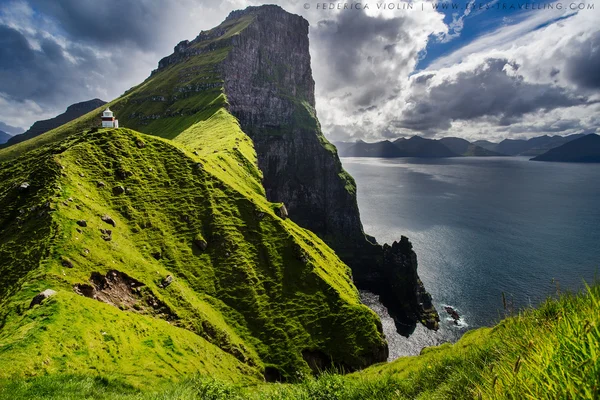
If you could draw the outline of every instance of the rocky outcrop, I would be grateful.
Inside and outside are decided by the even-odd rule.
[[[315,111],[315,84],[312,76],[308,34],[309,23],[301,17],[286,12],[278,6],[261,6],[233,12],[225,22],[250,16],[255,19],[241,32],[230,39],[232,49],[221,66],[225,91],[230,104],[230,110],[239,120],[243,130],[253,139],[264,178],[263,182],[269,201],[285,203],[289,217],[300,225],[313,231],[329,244],[352,269],[357,286],[377,292],[402,331],[420,321],[432,329],[437,329],[438,315],[417,274],[417,259],[410,243],[406,237],[391,246],[381,246],[367,239],[363,231],[356,199],[354,181],[343,169],[335,149],[323,136]]]
[[[44,300],[53,296],[56,295],[56,291],[55,291],[51,289],[46,289],[35,296],[32,300],[30,304],[29,308],[31,308],[42,303]]]

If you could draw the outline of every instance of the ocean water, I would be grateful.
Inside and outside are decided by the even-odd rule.
[[[558,291],[581,290],[586,282],[592,283],[600,270],[600,164],[576,164],[533,162],[521,157],[492,157],[494,158],[402,159],[342,158],[343,167],[357,180],[358,202],[365,231],[376,237],[380,243],[391,242],[406,234],[411,240],[419,260],[419,273],[441,316],[441,330],[432,333],[421,326],[408,339],[398,335],[385,309],[372,293],[362,293],[363,301],[380,314],[390,347],[390,360],[403,355],[418,354],[423,347],[456,340],[469,329],[492,325],[505,314],[502,297],[503,292],[510,310],[533,306]],[[459,312],[462,321],[456,326],[442,308],[449,304]]]

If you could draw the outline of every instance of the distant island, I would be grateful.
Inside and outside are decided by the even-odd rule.
[[[599,136],[594,134],[587,135],[583,134],[574,134],[566,136],[541,136],[526,140],[506,139],[498,143],[485,140],[470,142],[464,139],[455,137],[449,137],[438,139],[429,139],[418,136],[414,136],[410,138],[400,138],[393,141],[388,140],[371,143],[360,140],[353,142],[334,142],[340,157],[366,157],[389,158],[410,157],[427,158],[464,157],[496,157],[519,156],[536,156],[533,160],[546,161],[546,159],[539,157],[548,155],[551,150],[562,148],[568,144],[577,142],[590,136]],[[570,159],[578,159],[577,151],[583,145],[578,145],[564,148],[571,154]],[[595,153],[591,147],[588,152],[582,152],[580,156],[593,161]]]
[[[589,134],[550,150],[543,154],[531,159],[535,161],[572,162],[587,163],[600,163],[600,136],[596,134]]]

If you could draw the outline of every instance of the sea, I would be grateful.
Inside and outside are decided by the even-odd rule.
[[[342,158],[343,167],[356,179],[358,203],[365,232],[375,237],[379,243],[390,243],[404,235],[410,239],[418,258],[418,271],[441,316],[440,330],[434,333],[419,325],[409,339],[397,334],[392,320],[376,295],[361,291],[362,301],[380,315],[390,349],[390,360],[403,356],[419,354],[422,348],[458,340],[469,329],[493,325],[505,316],[527,307],[534,307],[547,298],[568,291],[577,292],[595,281],[600,270],[600,164],[585,164],[534,162],[525,157],[465,157],[432,159],[414,158]],[[447,305],[455,308],[461,317],[457,325],[444,309]]]

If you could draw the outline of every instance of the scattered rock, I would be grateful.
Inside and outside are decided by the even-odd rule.
[[[102,181],[98,181],[97,183],[97,187],[101,188],[106,186],[104,182]]]
[[[67,268],[73,268],[74,266],[73,262],[67,258],[63,257],[62,259],[61,257],[61,262],[62,266],[66,267]]]
[[[144,148],[145,148],[145,143],[143,141],[139,140],[136,142],[136,146],[141,149]]]
[[[125,188],[122,186],[117,186],[113,188],[113,194],[116,195],[120,195],[124,193],[125,193]]]
[[[87,221],[85,220],[78,220],[77,223],[80,227],[87,227]]]
[[[116,175],[121,179],[125,179],[133,175],[133,173],[124,169],[120,168],[121,169],[117,170]]]
[[[282,204],[277,210],[277,215],[284,220],[288,218],[288,212],[286,206],[285,208],[285,204]]]
[[[102,217],[102,221],[106,222],[106,223],[115,227],[117,226],[117,224],[114,219],[113,219],[107,215],[103,215]]]
[[[194,243],[197,247],[203,251],[205,251],[207,248],[208,244],[205,239],[200,238],[196,238],[194,241]]]
[[[155,252],[151,254],[153,258],[156,258],[154,259],[158,260],[162,259],[162,252]]]
[[[100,229],[100,231],[102,235],[102,239],[106,241],[111,241],[112,239],[112,231],[107,229]]]
[[[457,324],[460,319],[460,315],[458,313],[453,307],[449,306],[445,306],[444,308],[445,310],[451,317],[454,321],[455,324]]]
[[[23,182],[19,187],[19,189],[25,191],[23,190],[27,190],[30,186],[31,185],[27,182]]]
[[[198,151],[194,151],[193,154],[197,156],[199,155],[199,152]]]
[[[170,275],[168,275],[168,276],[164,278],[159,286],[162,288],[165,288],[169,286],[173,281],[173,277]]]
[[[71,197],[67,199],[69,202],[73,202],[75,200]]]
[[[31,308],[36,305],[40,304],[46,299],[55,295],[56,293],[57,292],[51,289],[47,289],[45,290],[34,297],[31,302],[29,308]]]
[[[80,178],[81,177],[85,177],[85,174],[83,173],[79,173]]]

